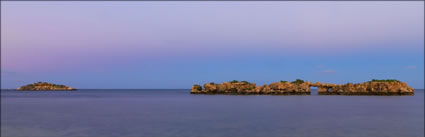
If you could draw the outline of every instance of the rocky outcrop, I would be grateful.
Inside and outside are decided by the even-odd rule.
[[[344,84],[325,84],[318,82],[317,82],[311,85],[317,87],[318,87],[318,94],[321,95],[414,95],[414,89],[408,86],[406,83],[398,81],[371,81],[367,82],[354,84],[350,83]]]
[[[298,81],[298,83],[294,82],[278,82],[272,83],[269,85],[266,84],[262,86],[256,86],[256,84],[245,81],[240,82],[238,81],[232,81],[230,82],[224,82],[220,84],[210,83],[208,83],[204,84],[204,88],[200,87],[200,85],[193,85],[191,93],[194,94],[261,94],[284,95],[306,95],[310,94],[310,86],[311,82]]]
[[[316,83],[309,82],[305,82],[302,80],[297,79],[296,81],[290,82],[283,81],[279,82],[275,82],[268,85],[258,86],[254,83],[250,83],[245,81],[240,82],[238,81],[225,82],[220,84],[211,83],[207,83],[203,85],[203,89],[200,85],[193,85],[191,93],[194,94],[260,94],[283,95],[311,95],[310,87],[318,87],[318,94],[321,95],[414,95],[414,89],[410,87],[405,83],[397,80],[374,80],[362,83],[352,84],[353,83],[341,84],[333,84],[316,82]]]
[[[38,82],[36,83],[30,84],[23,86],[20,87],[16,90],[26,90],[37,91],[41,91],[58,90],[62,90],[60,91],[69,90],[77,90],[73,88],[68,86],[62,85],[58,85],[50,83],[44,82]]]
[[[200,84],[196,84],[192,86],[192,91],[195,92],[201,92],[202,90],[202,86],[198,85]]]
[[[311,82],[305,82],[299,83],[291,82],[275,82],[268,85],[265,85],[262,87],[259,88],[262,89],[260,93],[265,94],[274,94],[291,95],[308,95],[311,93],[310,90],[310,86]]]
[[[203,88],[199,85],[194,85],[192,88],[192,94],[251,94],[255,93],[256,85],[255,83],[243,82],[223,82],[225,83],[218,84],[212,83],[208,83],[204,84]]]

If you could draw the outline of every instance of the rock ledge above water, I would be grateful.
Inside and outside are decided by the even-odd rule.
[[[29,90],[32,91],[45,91],[54,90],[61,91],[76,90],[76,89],[69,86],[62,85],[58,85],[50,83],[44,82],[38,82],[36,83],[30,84],[23,86],[20,87],[16,90],[25,91]]]
[[[191,94],[260,94],[283,95],[310,95],[311,93],[310,87],[318,87],[318,94],[321,95],[414,95],[414,89],[410,87],[404,82],[396,80],[374,80],[362,83],[358,83],[354,84],[350,83],[344,84],[337,84],[323,83],[319,82],[313,83],[309,81],[305,81],[298,79],[296,81],[290,82],[285,81],[275,82],[268,85],[258,86],[254,83],[252,83],[245,81],[240,82],[235,80],[228,82],[224,82],[220,84],[212,83],[207,83],[202,86],[198,84],[194,85],[192,88]]]

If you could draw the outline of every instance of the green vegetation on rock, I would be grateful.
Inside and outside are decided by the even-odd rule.
[[[394,79],[384,79],[380,80],[376,79],[372,79],[372,80],[368,82],[401,82],[401,81]]]
[[[229,82],[231,83],[238,83],[240,81],[236,80],[232,80],[232,81]]]
[[[246,81],[240,81],[244,84],[250,84],[250,82]]]
[[[304,80],[299,79],[295,79],[297,80],[290,82],[296,84],[300,84],[304,83]]]

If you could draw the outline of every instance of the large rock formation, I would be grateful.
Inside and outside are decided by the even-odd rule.
[[[219,84],[212,83],[208,83],[204,84],[203,89],[202,88],[200,85],[194,85],[192,88],[192,94],[250,94],[255,93],[256,84],[254,83],[250,83],[245,81],[241,82],[237,82],[234,81],[230,82],[226,82]]]
[[[297,79],[296,81],[290,82],[283,81],[279,82],[275,82],[268,85],[258,86],[254,83],[250,83],[245,81],[240,82],[238,81],[225,82],[220,84],[210,83],[206,83],[203,88],[199,85],[193,85],[191,93],[194,94],[261,94],[284,95],[310,95],[310,86],[318,87],[318,94],[321,95],[414,95],[414,89],[410,87],[405,83],[397,80],[374,80],[362,83],[352,84],[353,83],[341,84],[332,84],[316,82],[316,83],[309,82],[305,82],[302,80]]]
[[[30,84],[23,86],[20,87],[16,90],[27,90],[40,91],[57,90],[77,90],[73,88],[68,86],[62,85],[58,85],[50,83],[44,82],[38,82],[36,83]]]
[[[311,93],[310,90],[310,86],[311,82],[298,82],[300,83],[292,82],[285,82],[281,81],[283,82],[275,82],[268,85],[265,85],[259,88],[262,94],[274,94],[293,95],[308,95]]]
[[[246,81],[238,82],[240,81],[233,81],[229,82],[225,82],[220,84],[211,83],[208,83],[204,84],[204,88],[200,87],[200,85],[193,85],[191,93],[194,94],[265,94],[288,95],[293,95],[297,94],[302,95],[310,94],[310,86],[311,82],[297,81],[299,82],[290,82],[292,83],[281,81],[283,82],[278,82],[272,83],[269,85],[258,86],[257,87],[255,83],[250,83]]]
[[[406,83],[398,81],[381,81],[377,80],[373,81],[374,80],[366,82],[354,84],[350,83],[344,84],[325,84],[318,82],[317,82],[311,85],[317,87],[318,87],[318,94],[321,95],[414,95],[414,89],[408,86]]]

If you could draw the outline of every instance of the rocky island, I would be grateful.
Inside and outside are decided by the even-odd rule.
[[[36,83],[30,84],[23,86],[20,87],[16,90],[24,91],[28,90],[35,91],[50,91],[48,90],[63,91],[76,90],[76,89],[69,86],[62,85],[58,85],[50,83],[44,82],[38,82]]]
[[[258,86],[254,83],[252,83],[245,81],[240,81],[240,82],[236,80],[228,82],[224,82],[220,84],[212,83],[207,83],[202,86],[198,84],[192,86],[191,94],[260,94],[283,95],[310,95],[311,93],[310,87],[318,87],[318,95],[414,95],[414,89],[410,87],[405,83],[397,80],[374,80],[362,83],[358,83],[354,84],[350,83],[344,84],[333,84],[317,82],[315,83],[298,79],[291,82],[285,81],[275,82],[268,85]]]
[[[396,80],[388,79],[390,80],[378,80],[374,79],[372,80],[367,82],[361,83],[351,84],[353,83],[341,84],[326,84],[318,82],[311,84],[311,86],[318,87],[318,94],[321,95],[414,95],[414,89],[410,87],[404,82],[403,82]]]

